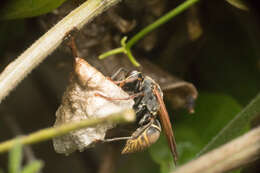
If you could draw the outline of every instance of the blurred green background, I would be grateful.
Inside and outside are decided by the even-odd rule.
[[[259,18],[260,10],[253,0],[248,5],[249,11],[242,10],[232,3],[224,1],[202,1],[146,37],[152,48],[148,48],[145,39],[138,43],[134,50],[169,73],[192,83],[196,86],[199,92],[194,114],[189,115],[186,110],[173,110],[170,101],[166,101],[167,106],[172,122],[178,146],[179,157],[179,166],[199,156],[203,152],[218,146],[238,136],[259,124],[260,120],[258,110],[252,115],[240,113],[257,95],[260,90],[260,34]],[[14,137],[20,132],[26,134],[43,128],[52,126],[55,120],[55,112],[60,102],[62,94],[66,86],[71,68],[70,54],[60,48],[51,55],[36,69],[1,103],[0,140],[3,141]],[[151,172],[167,173],[174,169],[172,158],[163,134],[159,141],[147,150],[143,152],[130,155],[120,155],[121,144],[101,145],[81,153],[75,153],[68,157],[56,154],[53,149],[51,141],[38,144],[29,148],[33,157],[44,161],[44,167],[42,172],[104,172],[104,162],[110,160],[111,164],[107,168],[107,172]],[[82,1],[64,2],[66,0],[12,0],[3,2],[0,14],[0,67],[1,71],[13,60],[45,32],[45,25],[53,26],[55,21],[70,11],[68,3],[78,6]],[[125,35],[132,36],[141,29],[182,2],[173,0],[155,0],[150,3],[146,1],[128,0],[118,5],[117,9],[124,18],[136,21],[137,25],[134,30]],[[115,35],[125,36],[110,25],[106,25],[103,32],[119,40]],[[7,155],[3,153],[0,157],[0,167],[7,171]],[[257,162],[241,170],[241,172],[258,172]],[[98,17],[99,22],[96,27],[103,28],[106,23],[105,14]],[[223,134],[219,133],[224,127],[228,128]],[[217,136],[218,140],[211,144],[211,140]],[[27,160],[33,159],[29,155],[25,154]],[[54,11],[58,7],[62,13],[59,17],[59,11]],[[228,124],[234,119],[233,124]],[[149,38],[156,41],[149,41]],[[18,131],[15,127],[19,127]]]

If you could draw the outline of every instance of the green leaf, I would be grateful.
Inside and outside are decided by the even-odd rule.
[[[229,123],[241,109],[241,106],[231,97],[227,95],[222,94],[210,93],[201,93],[197,101],[195,109],[195,114],[191,115],[177,115],[178,117],[181,116],[178,122],[173,123],[177,143],[177,147],[179,155],[179,159],[178,163],[182,164],[194,158],[198,154],[200,150],[204,147]],[[161,172],[168,172],[173,169],[168,166],[168,170],[165,169],[166,165],[172,164],[172,157],[166,141],[162,136],[158,142],[151,147],[150,152],[152,159],[156,162],[161,165]]]
[[[22,171],[22,173],[37,173],[43,166],[43,162],[39,161],[34,161],[26,165]]]
[[[227,95],[222,94],[210,93],[200,93],[195,109],[196,113],[193,115],[188,116],[185,120],[177,124],[176,129],[176,135],[177,141],[179,141],[178,145],[182,146],[183,150],[179,152],[180,156],[180,163],[184,163],[195,157],[202,148],[203,148],[229,123],[241,109],[241,106],[231,97]],[[189,147],[187,144],[191,145],[193,147]],[[194,138],[198,138],[195,142]],[[188,156],[187,153],[191,153]]]
[[[246,0],[226,0],[228,3],[239,9],[243,10],[248,11],[249,9],[245,1]]]
[[[30,17],[36,16],[47,13],[58,7],[64,2],[67,0],[8,0],[4,6],[2,11],[0,14],[0,19],[14,19]]]
[[[257,116],[260,114],[260,92],[248,105],[229,122],[226,127],[222,129],[220,133],[213,139],[208,144],[208,145],[199,153],[202,154],[227,142],[228,141],[229,141],[240,135],[241,131],[248,129],[249,129],[250,122]]]
[[[16,144],[9,153],[9,173],[19,173],[21,170],[22,152],[22,146],[20,142],[18,140],[20,139],[18,139]]]

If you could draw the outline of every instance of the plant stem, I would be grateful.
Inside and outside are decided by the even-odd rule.
[[[128,56],[130,61],[131,61],[134,66],[139,67],[140,65],[137,60],[136,60],[132,54],[131,50],[128,49],[126,52],[127,56]]]
[[[194,4],[200,0],[186,0],[186,1],[161,17],[154,22],[143,29],[135,35],[126,43],[125,44],[126,38],[125,36],[121,41],[121,47],[119,48],[114,49],[104,53],[99,56],[99,59],[103,59],[111,55],[120,53],[124,53],[128,56],[129,60],[133,63],[134,66],[140,66],[140,65],[137,61],[132,54],[130,49],[131,49],[132,46],[146,35],[163,24],[167,22],[174,17],[183,12],[187,9]]]
[[[30,163],[27,163],[29,164],[25,166],[21,172],[22,173],[38,173],[39,171],[43,166],[44,165],[42,161],[37,161],[39,160],[35,161],[34,161]]]
[[[162,17],[157,20],[143,29],[135,35],[126,43],[126,47],[129,49],[137,42],[141,39],[146,35],[158,27],[167,22],[174,17],[183,12],[191,6],[199,1],[200,0],[186,0],[186,1],[175,8],[166,14]]]
[[[118,113],[102,118],[89,119],[85,120],[75,123],[70,123],[55,127],[49,128],[44,129],[34,133],[27,135],[28,136],[18,137],[20,138],[19,142],[24,145],[28,144],[32,144],[51,139],[55,137],[63,135],[71,131],[77,130],[83,128],[89,127],[108,122],[109,123],[122,123],[131,122],[135,120],[135,112],[131,109]],[[0,143],[0,153],[7,151],[14,146],[16,142],[16,138]]]
[[[119,47],[119,48],[114,49],[104,53],[105,54],[101,54],[99,57],[99,59],[103,59],[107,57],[108,56],[115,55],[113,54],[123,53],[124,52],[124,48],[123,47]]]
[[[10,152],[9,153],[9,162],[8,160],[9,164],[8,167],[9,173],[16,173],[20,172],[21,168],[22,158],[23,153],[22,155],[23,150],[22,152],[22,146],[19,140],[15,140],[14,142],[14,146]]]
[[[74,29],[79,29],[83,27],[83,25],[93,20],[97,16],[103,12],[107,9],[120,1],[121,0],[88,0],[80,6],[74,10],[60,21],[46,33],[33,44],[17,58],[6,67],[0,76],[0,103],[10,92],[10,91],[14,89],[19,83],[21,81],[40,63],[50,54],[56,49],[67,35]]]

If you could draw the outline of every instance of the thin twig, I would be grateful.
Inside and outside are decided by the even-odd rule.
[[[252,130],[246,134],[222,146],[202,156],[197,159],[190,162],[179,168],[172,173],[222,173],[242,166],[254,160],[259,157],[260,151],[260,127]]]
[[[103,12],[110,7],[114,5],[121,0],[88,0],[65,17],[53,27],[32,45],[15,60],[7,66],[0,76],[0,102],[8,95],[10,91],[14,89],[18,84],[21,81],[40,63],[60,45],[64,38],[69,33],[74,29],[79,29],[83,27],[83,25],[93,20],[97,16]]]
[[[163,16],[158,19],[154,22],[144,28],[136,34],[128,41],[126,42],[127,37],[122,38],[121,43],[121,47],[114,49],[104,53],[99,56],[99,59],[103,59],[106,58],[106,57],[114,54],[123,53],[127,55],[129,59],[133,64],[134,65],[138,67],[140,65],[132,54],[131,49],[136,43],[149,33],[157,28],[162,25],[169,21],[176,16],[180,14],[196,3],[200,1],[198,0],[186,0],[186,1],[182,3],[178,6],[167,13]]]
[[[76,123],[70,123],[55,127],[51,128],[44,129],[34,133],[30,134],[29,135],[20,137],[20,143],[24,145],[28,144],[32,144],[51,139],[55,137],[60,136],[66,134],[71,131],[77,130],[83,128],[89,127],[108,122],[111,123],[120,123],[133,122],[135,119],[135,112],[131,109],[118,113],[102,118],[96,118],[84,120]],[[11,140],[0,143],[0,153],[7,151],[15,145],[16,137],[15,139],[11,139]]]
[[[200,1],[198,0],[186,0],[186,1],[182,3],[178,6],[160,18],[140,31],[129,40],[126,44],[126,48],[129,49],[134,45],[141,39],[146,35],[155,29],[169,21],[171,19],[180,14],[196,3]]]

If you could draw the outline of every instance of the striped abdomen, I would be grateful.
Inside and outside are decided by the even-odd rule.
[[[138,128],[132,135],[132,138],[127,140],[126,144],[123,150],[122,149],[122,154],[131,153],[143,150],[148,147],[150,146],[158,140],[160,135],[161,129],[161,128],[160,124],[158,120],[155,120],[154,122],[150,124],[146,127],[146,126]]]

